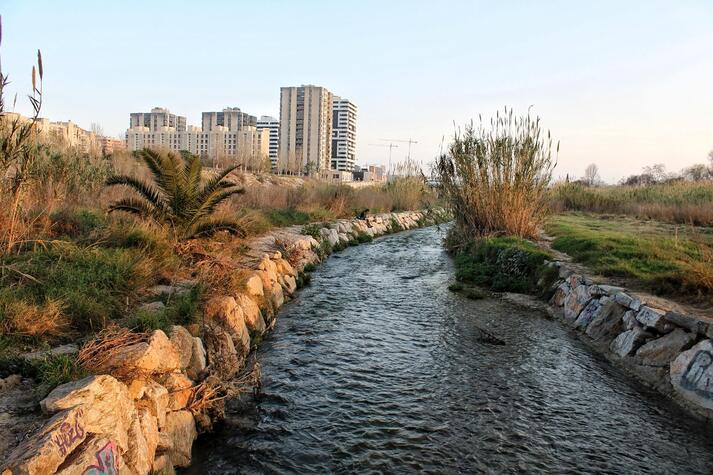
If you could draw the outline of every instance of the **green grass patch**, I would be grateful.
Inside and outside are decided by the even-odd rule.
[[[197,322],[200,308],[201,294],[201,288],[197,286],[192,288],[186,293],[173,295],[165,302],[165,307],[156,311],[139,310],[136,315],[132,320],[130,326],[141,331],[151,331],[159,329],[167,333],[171,326],[176,325],[185,325]]]
[[[541,293],[550,284],[541,280],[546,271],[546,261],[550,256],[531,242],[514,237],[496,237],[472,241],[455,257],[456,277],[458,282],[476,285],[497,291],[504,291],[524,293]]]
[[[554,239],[553,248],[566,253],[595,272],[607,276],[623,278],[661,295],[675,295],[710,299],[713,288],[713,231],[708,228],[668,225],[653,221],[641,221],[633,218],[601,215],[578,214],[555,215],[545,229]]]

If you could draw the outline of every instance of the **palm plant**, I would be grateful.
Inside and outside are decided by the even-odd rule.
[[[106,181],[107,186],[124,185],[136,192],[140,197],[125,197],[111,204],[108,211],[122,211],[134,214],[161,224],[170,225],[182,239],[210,235],[219,231],[226,231],[233,234],[244,235],[244,232],[235,220],[211,217],[219,205],[233,195],[243,193],[244,189],[226,178],[237,166],[226,169],[207,180],[202,179],[202,165],[198,156],[183,152],[179,155],[172,153],[162,153],[147,149],[143,149],[137,154],[147,166],[153,178],[153,184],[145,182],[135,177],[123,175],[113,175]]]

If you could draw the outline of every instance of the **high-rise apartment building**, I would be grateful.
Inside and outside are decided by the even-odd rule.
[[[355,104],[344,98],[334,96],[333,100],[331,162],[331,168],[342,171],[354,171],[356,163],[356,122],[357,108]]]
[[[237,131],[246,126],[250,126],[255,127],[257,121],[256,117],[241,111],[239,107],[229,107],[220,112],[202,112],[202,130],[207,132],[213,130],[219,126],[226,127],[228,131],[233,132]]]
[[[163,128],[173,128],[179,132],[186,131],[187,127],[187,122],[186,117],[173,114],[165,108],[156,107],[147,113],[130,113],[130,128],[141,127],[146,127],[151,131],[157,131]]]
[[[266,129],[269,133],[269,156],[272,169],[277,169],[279,142],[279,137],[280,123],[278,119],[270,116],[261,116],[257,121],[257,129],[260,130]]]
[[[312,85],[303,85],[298,87],[282,87],[280,101],[280,136],[278,156],[278,170],[291,173],[300,173],[304,172],[315,173],[321,170],[330,168],[331,160],[332,130],[332,93],[325,88]]]

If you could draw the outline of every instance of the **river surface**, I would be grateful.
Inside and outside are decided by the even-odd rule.
[[[261,394],[231,404],[225,426],[214,435],[202,438],[194,448],[194,464],[186,473],[604,473],[709,474],[713,472],[713,431],[679,411],[673,404],[640,385],[596,355],[563,326],[536,311],[520,308],[496,299],[470,301],[446,289],[452,280],[452,263],[441,247],[442,231],[434,227],[388,236],[334,255],[314,273],[311,284],[281,310],[276,327],[256,353],[262,366]],[[481,328],[506,341],[502,346],[485,342]]]

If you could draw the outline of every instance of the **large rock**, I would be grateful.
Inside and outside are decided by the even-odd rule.
[[[101,435],[96,435],[87,438],[83,444],[64,462],[57,472],[58,475],[85,475],[104,474],[108,475],[130,473],[124,462],[120,449],[114,441]]]
[[[128,467],[136,474],[145,474],[150,472],[155,454],[158,437],[158,429],[156,418],[146,409],[142,409],[137,412],[137,415],[132,422],[128,432],[129,438],[129,450],[125,452],[123,457]]]
[[[621,357],[624,357],[630,355],[640,347],[644,343],[646,339],[651,337],[651,334],[650,334],[640,327],[634,327],[633,329],[625,331],[617,336],[610,345],[610,350],[614,353]]]
[[[181,361],[178,351],[163,331],[155,329],[147,342],[142,342],[127,346],[116,351],[97,369],[103,372],[120,375],[135,375],[139,374],[148,375],[174,371],[180,369]]]
[[[185,370],[188,377],[194,380],[198,380],[201,376],[207,365],[206,352],[202,340],[198,337],[193,337],[192,356],[188,368]]]
[[[678,354],[692,343],[695,339],[696,335],[679,328],[666,335],[648,342],[639,348],[635,355],[641,359],[642,364],[649,366],[667,366]]]
[[[586,329],[586,334],[595,340],[603,340],[607,341],[611,339],[621,331],[623,327],[622,323],[622,319],[626,309],[618,304],[613,300],[606,300],[602,305],[599,311]]]
[[[249,330],[260,333],[264,332],[266,328],[266,325],[259,307],[253,299],[244,294],[238,294],[235,298],[238,305],[242,310],[244,317],[245,324]]]
[[[623,314],[622,320],[623,326],[625,330],[630,330],[636,326],[640,326],[636,318],[636,313],[632,310],[628,310]]]
[[[191,460],[191,451],[194,440],[198,437],[194,418],[190,411],[176,411],[171,412],[167,415],[166,426],[162,432],[168,436],[169,440],[167,453],[173,465],[180,467],[185,467],[189,465]]]
[[[210,322],[214,322],[228,332],[232,339],[234,348],[238,349],[243,353],[248,353],[250,346],[250,338],[243,309],[233,297],[224,296],[211,299],[206,305],[204,312],[206,320]]]
[[[135,402],[135,404],[139,410],[146,410],[156,419],[159,427],[163,426],[165,422],[165,415],[168,409],[169,398],[167,389],[153,380],[138,379],[133,381],[128,387],[130,396]]]
[[[187,329],[179,325],[173,325],[170,330],[170,340],[174,345],[178,352],[180,360],[180,368],[183,369],[187,368],[190,362],[192,355],[193,337]]]
[[[168,411],[174,411],[185,409],[193,393],[193,383],[191,380],[181,373],[170,373],[163,376],[160,381],[163,386],[168,390]]]
[[[572,291],[568,283],[562,282],[557,288],[553,296],[550,301],[550,303],[558,307],[562,307],[568,294]]]
[[[42,475],[55,473],[58,467],[64,462],[65,458],[75,450],[87,437],[84,407],[77,406],[55,414],[40,430],[22,443],[12,452],[2,466],[6,468],[12,474],[33,474]]]
[[[582,310],[579,315],[574,322],[573,327],[580,330],[585,330],[594,319],[598,315],[603,304],[599,299],[592,299]]]
[[[231,336],[220,327],[207,327],[204,338],[208,359],[208,368],[209,372],[225,380],[232,378],[239,370],[244,360],[244,353],[239,357],[232,340]]]
[[[641,307],[641,303],[639,299],[632,296],[624,292],[620,292],[615,294],[614,298],[617,303],[634,311],[638,311]]]
[[[640,311],[636,314],[636,318],[644,327],[656,330],[661,332],[664,331],[667,322],[664,317],[666,312],[649,306],[641,306]]]
[[[670,365],[670,372],[671,382],[674,388],[682,397],[696,405],[713,410],[713,341],[706,339],[697,344],[690,349],[681,353]]]
[[[591,299],[586,285],[580,284],[571,291],[566,297],[564,303],[564,315],[565,319],[572,322],[576,320],[580,313],[589,302]]]
[[[87,377],[81,380],[64,384],[57,387],[40,403],[43,411],[51,414],[74,407],[82,407],[84,411],[84,427],[87,432],[97,434],[102,434],[114,440],[123,451],[128,450],[128,441],[127,432],[135,414],[135,408],[126,386],[112,377],[107,375]]]
[[[680,313],[674,311],[670,311],[665,314],[664,318],[668,322],[687,329],[693,332],[701,335],[705,335],[709,325],[697,317]]]
[[[245,287],[248,294],[252,296],[258,297],[262,297],[264,294],[264,289],[263,282],[259,274],[255,273],[246,278]]]

